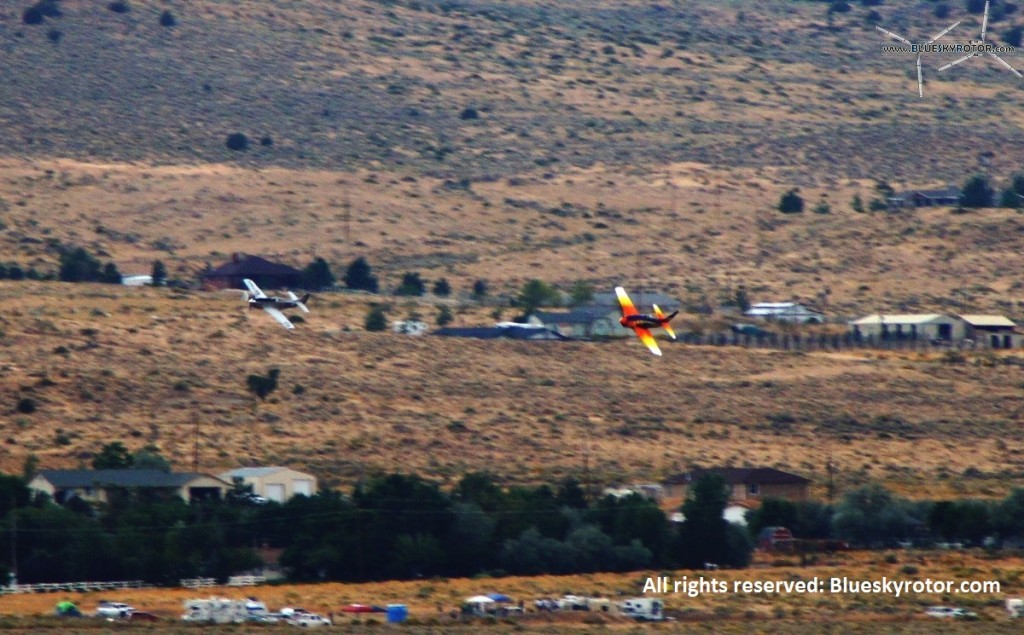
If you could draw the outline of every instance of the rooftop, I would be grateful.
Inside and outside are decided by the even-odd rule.
[[[241,255],[235,255],[232,260],[204,274],[204,277],[223,277],[244,275],[249,276],[279,276],[300,275],[301,271],[289,266],[272,262],[259,256]]]
[[[110,486],[121,487],[181,487],[199,478],[216,478],[207,474],[199,473],[174,473],[151,469],[109,469],[105,470],[40,470],[38,476],[45,478],[50,484],[57,488]]]
[[[892,314],[888,315],[880,314],[873,314],[849,322],[849,324],[856,325],[891,324],[922,324],[931,322],[935,320],[949,317],[941,314]]]
[[[996,315],[966,314],[962,314],[958,316],[972,326],[1004,327],[1008,327],[1012,328],[1016,326],[1014,322],[1004,316]]]
[[[705,469],[699,468],[694,469],[689,472],[675,475],[666,479],[662,482],[667,485],[682,484],[688,484],[695,481],[708,474],[720,475],[728,485],[743,484],[773,485],[804,484],[810,483],[809,479],[769,467],[751,468],[718,467]]]
[[[290,468],[278,466],[270,467],[251,467],[237,468],[227,472],[221,473],[220,477],[224,479],[229,479],[237,477],[241,478],[256,477],[261,477],[276,473]]]

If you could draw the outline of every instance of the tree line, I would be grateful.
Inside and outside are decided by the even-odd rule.
[[[590,500],[579,483],[570,478],[555,485],[502,487],[492,474],[470,473],[449,492],[418,476],[391,473],[358,484],[348,496],[332,489],[280,503],[256,501],[240,480],[224,499],[185,501],[141,489],[116,490],[101,506],[74,498],[61,505],[29,490],[23,477],[2,475],[0,483],[0,576],[16,566],[19,583],[139,579],[155,584],[176,585],[181,578],[201,576],[223,579],[258,566],[257,546],[283,549],[280,560],[292,581],[366,581],[444,576],[560,574],[651,569],[699,569],[709,562],[730,568],[749,565],[755,539],[763,527],[786,526],[800,539],[841,539],[865,548],[890,547],[911,542],[953,541],[994,547],[1006,541],[1024,539],[1024,489],[1016,490],[1003,500],[907,501],[876,485],[850,491],[836,505],[769,499],[748,515],[748,527],[728,523],[722,516],[729,494],[721,477],[711,475],[694,483],[681,509],[685,521],[673,523],[656,503],[637,494]],[[102,454],[101,466],[141,467],[117,448]]]

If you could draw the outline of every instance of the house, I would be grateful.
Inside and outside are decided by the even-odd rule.
[[[598,292],[593,294],[591,302],[584,306],[577,307],[569,311],[536,311],[529,316],[528,323],[553,330],[568,338],[617,337],[624,337],[632,335],[632,330],[622,326],[618,321],[622,315],[616,292]],[[667,313],[680,309],[680,301],[659,292],[632,290],[628,292],[639,312],[653,313],[653,305],[656,304]]]
[[[495,339],[502,338],[522,340],[565,340],[569,338],[542,326],[526,324],[501,323],[492,327],[446,327],[435,330],[432,334],[440,336],[478,338],[479,339]]]
[[[1024,345],[1024,334],[1017,332],[1015,323],[1004,316],[990,315],[965,314],[957,316],[966,324],[965,332],[966,338],[983,345],[993,348],[1018,348]]]
[[[685,499],[690,485],[706,475],[713,474],[723,478],[729,491],[729,503],[738,503],[749,501],[759,501],[769,497],[798,501],[807,500],[810,480],[800,476],[768,467],[759,468],[724,468],[696,469],[667,478],[662,483],[667,498],[678,499]]]
[[[282,503],[297,495],[312,496],[317,492],[317,480],[315,476],[285,467],[248,467],[234,469],[220,474],[219,478],[229,483],[234,483],[235,479],[240,479],[244,484],[252,486],[253,493],[270,501]]]
[[[898,208],[906,206],[918,207],[955,206],[960,205],[961,191],[957,186],[948,186],[944,188],[924,190],[911,190],[888,198],[887,201],[890,207]]]
[[[763,319],[785,322],[811,324],[819,324],[824,322],[824,314],[818,310],[793,302],[763,302],[754,304],[745,312],[745,316]]]
[[[924,340],[962,341],[966,336],[966,324],[961,318],[938,314],[895,314],[891,315],[873,314],[849,322],[850,332],[857,341]]]
[[[243,280],[247,278],[252,280],[263,289],[288,288],[294,288],[299,287],[302,279],[302,272],[292,267],[272,262],[258,256],[252,256],[235,253],[229,262],[203,274],[203,284],[216,288],[245,288]]]
[[[41,470],[29,483],[29,489],[47,494],[55,501],[62,504],[75,497],[90,503],[108,503],[117,492],[138,491],[164,497],[178,497],[187,502],[193,500],[224,497],[231,487],[230,483],[208,474],[196,473],[174,473],[151,469],[111,469],[107,470]]]
[[[621,326],[619,319],[621,315],[621,309],[602,306],[587,306],[576,308],[567,312],[536,311],[529,316],[528,324],[542,326],[559,333],[570,338],[583,338],[632,335],[632,330]]]
[[[643,312],[652,312],[654,303],[667,313],[681,309],[680,301],[657,291],[643,290],[627,290],[628,294],[633,301],[638,311]],[[615,292],[595,292],[589,305],[591,306],[612,308],[617,312],[619,308],[618,298]]]

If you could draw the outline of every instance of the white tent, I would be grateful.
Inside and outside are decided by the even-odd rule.
[[[482,595],[478,595],[466,599],[466,603],[471,604],[492,604],[496,601],[487,596]]]

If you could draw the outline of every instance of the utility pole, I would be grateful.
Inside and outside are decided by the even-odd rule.
[[[198,473],[199,471],[199,420],[197,416],[195,420],[194,429],[194,437],[193,460],[193,472]]]
[[[833,501],[835,493],[834,474],[834,464],[832,458],[831,450],[829,450],[826,466],[826,499],[830,505]]]
[[[17,525],[16,502],[16,498],[12,490],[12,498],[10,511],[11,519],[11,566],[8,584],[12,591],[17,585]]]
[[[348,194],[346,193],[343,205],[344,213],[343,212],[345,242],[346,246],[351,246],[350,230],[351,228],[350,224],[351,218],[351,209],[350,200]]]

